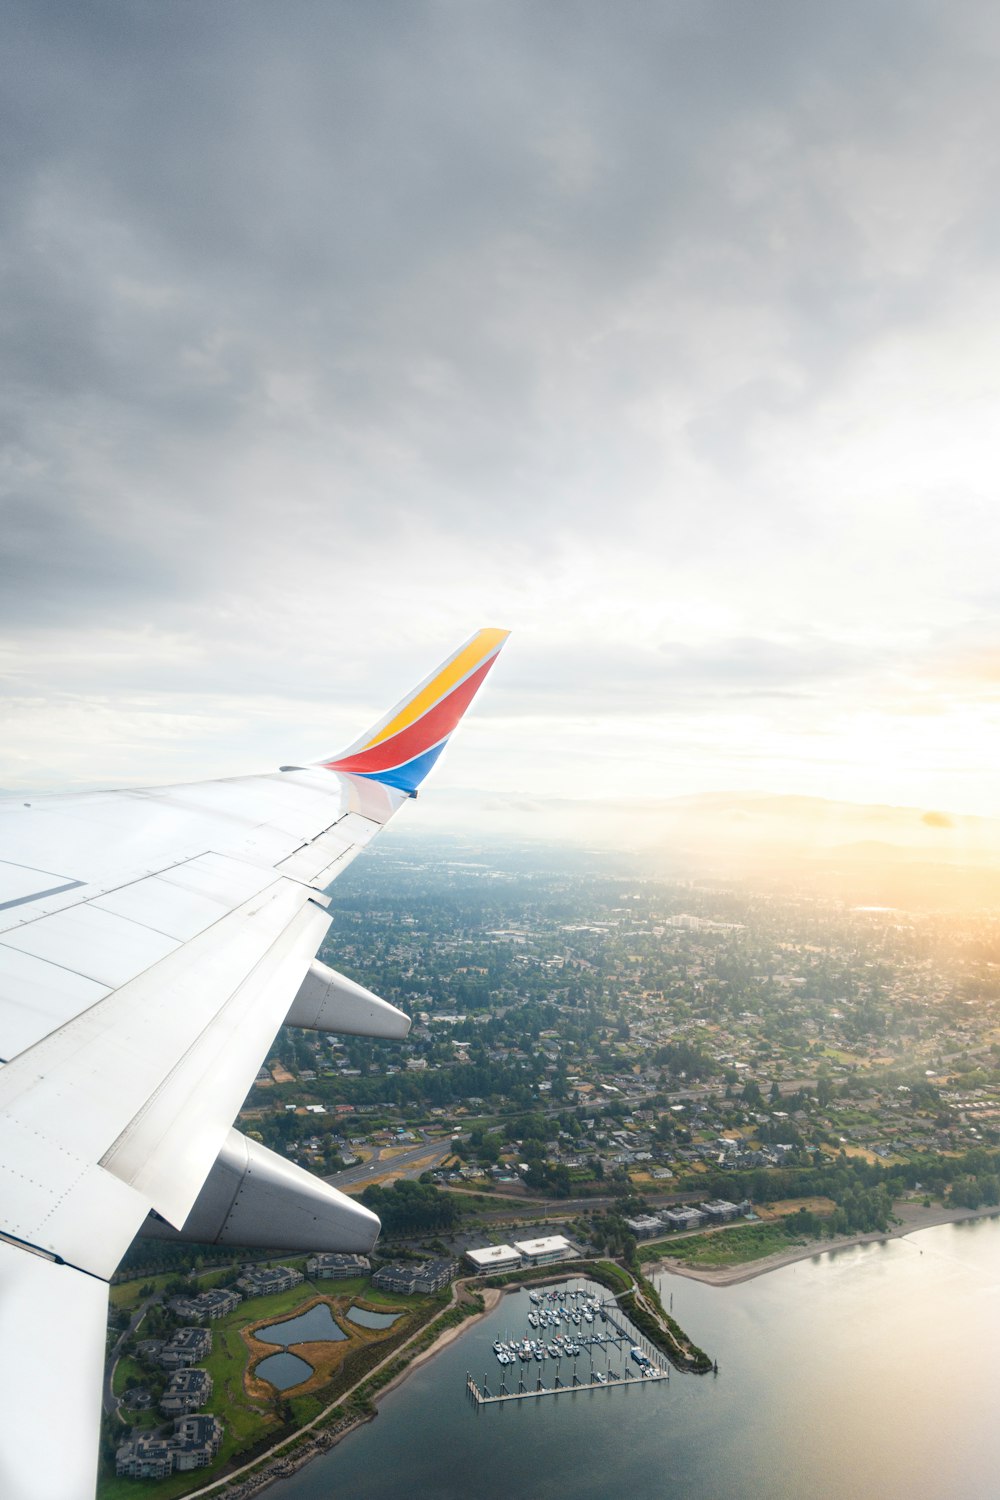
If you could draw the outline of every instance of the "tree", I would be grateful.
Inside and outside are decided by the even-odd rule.
[[[759,1084],[754,1079],[749,1079],[744,1086],[741,1095],[743,1101],[750,1109],[761,1109],[765,1103]]]

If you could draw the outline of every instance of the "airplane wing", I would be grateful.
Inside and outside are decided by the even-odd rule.
[[[4,1350],[0,1400],[8,1435],[0,1450],[0,1494],[7,1500],[91,1500],[95,1481],[109,1279],[138,1231],[223,1243],[364,1251],[373,1245],[380,1225],[370,1211],[230,1128],[281,1023],[383,1036],[404,1036],[410,1023],[403,1013],[313,959],[330,923],[324,890],[417,790],[496,658],[507,632],[480,631],[349,750],[320,764],[251,777],[188,786],[0,801],[0,1345]]]

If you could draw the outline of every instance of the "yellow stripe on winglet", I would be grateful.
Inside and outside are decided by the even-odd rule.
[[[361,748],[367,749],[396,734],[413,723],[449,691],[479,666],[509,635],[509,631],[497,629],[485,629],[478,632],[472,639],[441,672],[401,708],[400,712]]]

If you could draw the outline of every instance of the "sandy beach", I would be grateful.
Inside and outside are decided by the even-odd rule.
[[[461,1323],[446,1329],[435,1341],[419,1354],[390,1382],[379,1392],[378,1400],[404,1380],[410,1372],[429,1360],[460,1336],[468,1329],[486,1317],[496,1306],[504,1294],[504,1289],[484,1287],[478,1290],[484,1301],[483,1310],[468,1318]]]
[[[974,1209],[960,1208],[948,1209],[938,1205],[927,1207],[917,1203],[896,1204],[895,1215],[899,1222],[888,1231],[812,1240],[757,1260],[723,1268],[704,1268],[684,1266],[671,1257],[648,1264],[644,1270],[668,1273],[716,1286],[730,1286],[750,1280],[801,1260],[809,1259],[827,1252],[864,1244],[881,1242],[904,1237],[921,1230],[959,1221],[1000,1215],[1000,1207],[993,1205]]]

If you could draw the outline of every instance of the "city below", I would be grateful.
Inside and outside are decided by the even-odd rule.
[[[374,1410],[373,1397],[419,1356],[495,1305],[504,1282],[594,1274],[630,1320],[620,1339],[650,1337],[650,1355],[681,1370],[710,1370],[714,1362],[671,1317],[648,1278],[659,1264],[703,1280],[736,1281],[827,1247],[986,1212],[1000,1204],[1000,929],[992,914],[854,904],[800,886],[662,877],[639,862],[553,848],[407,838],[387,841],[333,888],[334,926],[320,956],[413,1016],[411,1034],[399,1044],[282,1029],[239,1117],[242,1131],[362,1199],[384,1223],[373,1257],[288,1258],[137,1240],[113,1289],[101,1496],[132,1494],[138,1477],[169,1497],[231,1473],[233,1494],[246,1495],[330,1444]],[[573,1330],[566,1336],[494,1340],[498,1358],[554,1389],[572,1380],[591,1389],[614,1385]]]

